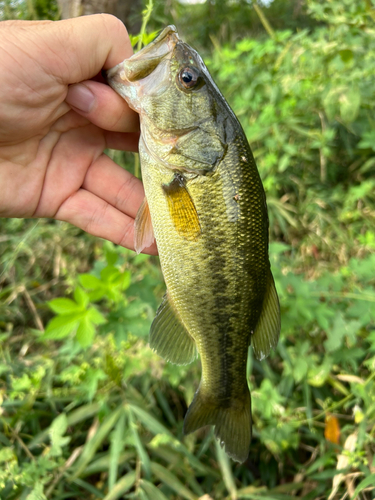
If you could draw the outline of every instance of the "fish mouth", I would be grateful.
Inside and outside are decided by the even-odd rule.
[[[149,44],[132,56],[106,72],[106,77],[109,84],[118,91],[121,85],[127,85],[132,84],[149,76],[168,55],[171,55],[176,45],[180,40],[175,26],[171,25],[163,30],[154,41]]]

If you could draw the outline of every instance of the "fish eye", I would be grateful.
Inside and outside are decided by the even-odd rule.
[[[191,89],[192,88],[197,84],[199,76],[198,72],[194,68],[188,67],[184,67],[179,73],[178,78],[183,87],[187,89]]]

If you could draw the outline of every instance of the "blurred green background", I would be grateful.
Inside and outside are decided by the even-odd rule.
[[[134,45],[149,41],[164,25],[175,23],[182,37],[200,52],[214,78],[240,120],[250,142],[266,190],[270,220],[270,257],[283,313],[280,344],[266,361],[257,362],[249,351],[249,383],[252,395],[254,434],[248,461],[242,465],[229,461],[206,428],[183,439],[183,417],[201,378],[199,361],[181,368],[164,362],[147,347],[148,329],[165,289],[157,258],[136,254],[90,236],[67,224],[49,220],[0,219],[0,498],[8,500],[116,499],[131,498],[146,500],[203,499],[373,499],[375,479],[375,47],[375,0],[220,0],[118,1]],[[49,0],[0,0],[0,19],[59,19],[67,5]],[[137,155],[108,151],[124,168],[139,173]],[[80,0],[80,15],[91,2]]]

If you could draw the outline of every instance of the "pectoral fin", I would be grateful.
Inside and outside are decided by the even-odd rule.
[[[167,292],[164,297],[151,326],[149,343],[151,348],[167,361],[179,365],[189,364],[196,358],[197,352],[194,339],[190,335],[181,321],[169,297]]]
[[[267,356],[272,348],[276,347],[279,338],[281,322],[280,321],[280,307],[274,281],[271,271],[269,271],[267,287],[262,310],[255,332],[251,337],[251,341],[256,359],[262,359]]]
[[[174,226],[179,235],[190,241],[196,241],[201,233],[201,228],[197,212],[193,201],[186,187],[184,178],[182,174],[176,173],[171,183],[167,185],[162,186],[167,198],[169,210]]]
[[[150,247],[154,240],[154,236],[150,212],[148,204],[146,197],[145,197],[137,213],[135,220],[135,227],[134,225],[135,232],[134,241],[135,249],[138,255],[144,248]]]

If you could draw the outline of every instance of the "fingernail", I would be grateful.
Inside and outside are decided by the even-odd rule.
[[[94,105],[95,101],[95,96],[85,85],[81,84],[75,84],[70,86],[65,100],[68,104],[81,111],[87,113],[91,111]]]

